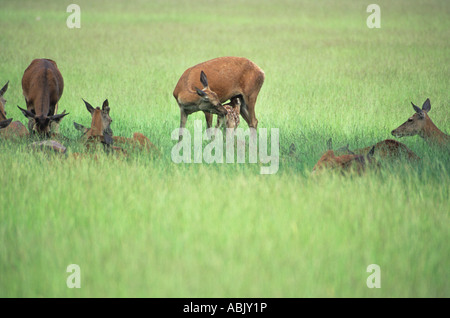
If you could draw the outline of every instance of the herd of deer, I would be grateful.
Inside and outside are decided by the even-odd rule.
[[[22,80],[22,88],[26,103],[26,109],[17,106],[28,120],[28,129],[19,121],[12,122],[12,119],[6,119],[5,105],[6,101],[3,96],[8,88],[9,80],[0,92],[0,139],[14,139],[27,137],[33,134],[46,137],[64,138],[58,134],[60,121],[68,114],[64,111],[58,115],[58,103],[64,90],[64,80],[55,62],[48,59],[34,59],[25,71]],[[108,100],[104,101],[102,108],[92,106],[87,102],[83,100],[87,109],[91,115],[91,126],[87,128],[74,122],[75,128],[83,132],[83,139],[88,150],[93,144],[103,144],[107,150],[116,151],[127,154],[124,149],[113,145],[112,143],[127,144],[151,151],[157,151],[156,147],[142,133],[134,133],[133,138],[114,136],[110,125],[112,120],[109,114],[110,110]],[[51,143],[37,142],[38,145],[48,145],[54,150],[65,153],[65,147],[53,140]],[[75,152],[75,156],[80,155]]]
[[[264,82],[265,74],[256,64],[246,58],[236,57],[221,57],[204,62],[187,69],[180,78],[173,93],[180,110],[180,141],[182,137],[182,131],[185,127],[188,115],[198,111],[204,112],[208,129],[212,127],[213,114],[218,115],[216,130],[221,127],[236,128],[239,124],[239,116],[242,116],[250,128],[257,128],[258,121],[255,115],[255,103],[260,90]],[[34,59],[24,72],[22,80],[22,87],[27,109],[19,108],[28,120],[28,129],[18,121],[13,122],[6,117],[4,94],[8,88],[9,80],[0,91],[0,138],[5,139],[21,138],[34,134],[47,137],[58,136],[60,121],[69,114],[64,111],[58,115],[58,104],[64,89],[63,78],[55,62],[48,59]],[[337,151],[332,150],[331,138],[327,143],[328,150],[319,160],[313,169],[314,173],[327,170],[350,171],[362,172],[367,167],[380,165],[376,158],[386,160],[401,158],[414,161],[420,158],[402,143],[390,139],[384,140],[372,146],[351,151],[348,146]],[[150,151],[158,151],[146,136],[140,133],[134,133],[133,138],[114,136],[110,125],[112,121],[108,100],[104,101],[102,108],[93,106],[83,100],[87,109],[91,115],[91,127],[86,127],[74,122],[75,128],[83,132],[84,141],[88,149],[94,144],[102,144],[109,150],[126,153],[123,149],[112,144],[128,144]],[[431,106],[428,98],[421,108],[413,104],[415,112],[406,122],[391,132],[396,137],[419,135],[433,147],[441,147],[448,149],[450,142],[450,136],[440,131],[428,116]]]
[[[381,163],[374,158],[377,154],[377,158],[389,162],[398,159],[402,159],[414,162],[421,159],[405,145],[397,141],[391,139],[387,139],[365,148],[358,149],[353,151],[349,150],[348,145],[336,151],[345,153],[338,156],[332,149],[332,142],[330,138],[327,143],[328,150],[319,160],[313,168],[313,173],[326,170],[337,170],[343,173],[353,171],[360,172],[364,171],[366,167],[379,167]],[[418,135],[423,138],[430,147],[434,148],[438,148],[450,151],[450,136],[439,130],[428,115],[431,108],[430,100],[426,99],[421,109],[412,103],[415,113],[407,121],[391,132],[392,135],[398,138]]]

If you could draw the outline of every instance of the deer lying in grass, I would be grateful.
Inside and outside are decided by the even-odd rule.
[[[8,119],[6,117],[6,108],[5,110],[6,100],[4,99],[4,95],[8,88],[9,80],[3,87],[0,91],[0,129],[1,127],[0,133],[1,139],[9,139],[23,137],[29,135],[28,131],[24,125],[18,121],[12,122],[12,118]]]
[[[373,147],[366,156],[353,154],[349,154],[338,156],[337,157],[332,149],[332,142],[331,137],[327,142],[328,151],[322,156],[313,168],[313,174],[317,174],[318,171],[324,171],[329,170],[334,171],[338,171],[342,173],[355,172],[361,174],[365,169],[368,165],[375,166],[377,163],[373,157],[375,148]]]
[[[431,109],[430,99],[427,99],[424,103],[421,109],[412,103],[411,103],[416,113],[410,117],[407,121],[391,132],[393,136],[398,138],[406,136],[411,136],[418,135],[424,139],[430,146],[445,147],[449,147],[450,143],[450,136],[442,132],[432,121],[428,114]]]
[[[246,58],[238,57],[220,57],[196,65],[187,69],[180,78],[173,92],[173,95],[179,105],[181,118],[180,121],[180,135],[179,140],[182,140],[182,129],[185,127],[188,115],[198,111],[204,111],[208,129],[212,127],[212,114],[222,115],[226,115],[226,111],[221,104],[239,95],[242,99],[241,115],[251,128],[257,128],[258,121],[255,115],[255,103],[260,90],[264,82],[265,76],[264,72],[254,63]],[[201,84],[204,89],[199,89]]]
[[[355,150],[350,150],[348,143],[346,147],[342,147],[336,150],[336,153],[351,154],[355,154],[360,155],[367,156],[370,151],[374,148],[374,157],[380,158],[384,161],[390,161],[400,159],[405,159],[413,162],[421,159],[411,150],[405,145],[397,141],[391,139],[387,139],[370,146],[364,148],[360,148]]]
[[[137,132],[133,133],[133,138],[129,138],[118,136],[113,136],[112,130],[110,126],[112,120],[109,114],[110,110],[108,99],[103,102],[102,108],[100,113],[97,111],[100,115],[101,119],[101,125],[97,124],[96,128],[93,128],[92,123],[90,129],[80,124],[74,122],[74,125],[77,130],[82,131],[84,135],[89,139],[89,137],[102,135],[107,137],[108,141],[110,139],[110,144],[129,144],[134,147],[138,147],[141,149],[145,149],[148,151],[157,151],[157,147],[153,145],[148,138],[141,133]],[[87,109],[91,114],[94,121],[94,114],[96,110],[87,102],[83,100]],[[114,149],[119,147],[112,146]]]
[[[58,125],[64,116],[68,115],[65,111],[61,114],[57,114],[58,102],[63,92],[64,82],[61,74],[55,62],[48,59],[34,59],[25,71],[22,80],[22,86],[27,108],[26,110],[18,107],[29,120],[28,127],[30,133],[35,133],[49,135],[52,121]]]
[[[78,130],[80,127],[84,128],[84,136],[87,150],[93,146],[98,144],[102,144],[109,148],[112,147],[113,141],[112,136],[112,132],[110,126],[112,120],[109,115],[110,108],[106,99],[102,106],[102,110],[98,107],[95,108],[87,102],[88,101],[83,100],[87,109],[91,113],[92,119],[90,128],[85,128],[84,126],[74,123],[75,126]]]

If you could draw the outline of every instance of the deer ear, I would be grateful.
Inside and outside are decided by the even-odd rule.
[[[347,152],[350,154],[355,155],[355,153],[349,149],[349,144],[347,144],[346,147]]]
[[[102,109],[102,110],[107,112],[108,114],[110,109],[108,100],[107,99],[103,102]]]
[[[12,119],[12,118],[2,121],[0,121],[0,128],[4,128],[6,127],[11,123]]]
[[[27,110],[23,109],[19,106],[17,106],[22,112],[24,115],[26,117],[30,119],[34,119],[35,117],[35,115],[31,112]]]
[[[206,95],[206,93],[202,90],[201,90],[196,87],[195,88],[195,89],[198,95],[202,97],[205,97]]]
[[[5,93],[8,88],[9,80],[0,91],[0,96],[1,96]]]
[[[69,114],[70,113],[66,113],[65,110],[60,114],[54,115],[49,118],[51,119],[49,120],[54,121],[58,123],[62,120],[62,118]]]
[[[200,80],[202,84],[205,87],[203,88],[208,87],[208,82],[206,74],[202,71],[201,70]]]
[[[415,105],[411,102],[411,103],[413,107],[417,114],[418,113],[421,117],[425,117],[424,116],[422,109],[421,109]]]
[[[84,131],[84,130],[86,127],[82,125],[75,122],[73,122],[75,129],[80,131]]]
[[[426,112],[430,112],[429,111],[431,108],[431,106],[429,98],[427,98],[427,99],[424,103],[422,107],[422,110]]]
[[[84,102],[88,111],[92,114],[94,110],[93,106],[88,103],[88,102],[83,99],[82,99]]]

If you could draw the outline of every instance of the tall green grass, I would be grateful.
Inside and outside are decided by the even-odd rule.
[[[336,148],[348,144],[353,148],[364,147],[384,139],[413,113],[410,101],[421,105],[426,98],[431,98],[430,118],[447,134],[450,130],[448,102],[450,41],[449,5],[444,1],[381,1],[381,29],[367,29],[365,1],[287,1],[259,1],[77,1],[81,8],[81,29],[66,28],[68,1],[1,1],[0,85],[10,79],[6,110],[15,120],[26,121],[15,105],[24,106],[20,81],[25,69],[33,58],[46,57],[56,60],[66,83],[60,107],[71,113],[61,123],[61,132],[73,141],[67,142],[68,156],[31,152],[26,141],[15,143],[0,141],[0,297],[449,297],[448,279],[449,249],[449,152],[430,149],[418,136],[401,140],[423,159],[415,165],[401,162],[361,176],[328,175],[314,179],[308,174],[326,147],[326,140],[331,137]],[[179,110],[171,92],[184,69],[208,59],[228,55],[244,56],[259,64],[267,76],[255,107],[260,128],[280,128],[280,169],[276,175],[259,175],[259,164],[174,164],[169,157],[174,143],[169,134],[179,125]],[[116,159],[100,152],[95,159],[73,160],[69,154],[81,150],[72,121],[89,125],[90,117],[81,98],[98,107],[108,97],[114,134],[130,137],[135,130],[144,133],[162,151],[159,159],[130,149],[128,159]],[[81,289],[68,289],[66,267],[75,263],[81,267]],[[381,289],[367,288],[367,265],[381,265]],[[205,119],[200,112],[189,116],[187,128],[192,130],[194,119]],[[296,153],[289,155],[290,144],[296,145]]]

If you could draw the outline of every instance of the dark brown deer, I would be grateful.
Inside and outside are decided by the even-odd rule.
[[[196,65],[186,70],[180,78],[174,90],[173,94],[180,108],[180,128],[185,128],[188,115],[198,111],[204,111],[208,129],[212,127],[212,114],[222,115],[226,115],[226,110],[221,104],[239,95],[242,101],[241,110],[241,115],[251,128],[257,128],[258,121],[255,115],[255,104],[260,90],[264,82],[265,76],[263,70],[250,60],[240,57],[220,57]],[[180,141],[182,138],[182,133],[180,130]],[[204,89],[199,89],[201,84]]]
[[[322,156],[313,168],[313,174],[316,174],[320,171],[338,171],[342,173],[355,172],[361,174],[369,164],[371,166],[375,166],[378,164],[373,157],[374,153],[374,146],[366,156],[353,154],[349,154],[338,156],[337,157],[332,149],[332,141],[330,138],[327,142],[328,151]]]
[[[51,122],[55,121],[58,122],[65,116],[69,114],[64,112],[61,114],[57,114],[57,104],[63,92],[64,85],[63,78],[55,62],[48,59],[34,59],[25,71],[22,80],[22,87],[27,107],[26,110],[18,106],[21,111],[29,120],[28,126],[30,133],[35,132],[39,134],[48,134],[50,131]]]
[[[428,114],[431,109],[430,99],[427,99],[424,103],[421,109],[412,103],[413,109],[415,110],[415,114],[411,116],[408,120],[397,128],[392,131],[392,135],[398,138],[406,136],[411,136],[418,135],[424,139],[430,146],[447,147],[450,145],[450,136],[442,132],[432,121]]]

